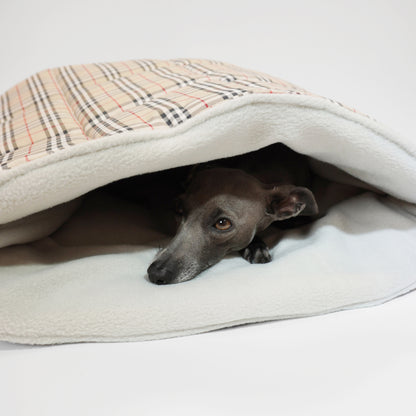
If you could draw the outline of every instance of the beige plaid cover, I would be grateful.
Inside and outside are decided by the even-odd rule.
[[[141,129],[156,130],[172,128],[224,101],[250,94],[289,94],[312,95],[303,89],[280,79],[217,61],[192,59],[177,59],[173,60],[134,60],[119,62],[68,66],[41,71],[10,89],[0,97],[0,165],[2,169],[8,169],[88,141],[103,138],[118,133]]]

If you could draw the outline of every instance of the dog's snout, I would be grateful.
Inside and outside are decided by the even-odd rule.
[[[174,273],[172,269],[165,263],[158,261],[154,261],[149,267],[147,271],[149,279],[153,283],[159,285],[163,285],[171,283],[174,279]]]

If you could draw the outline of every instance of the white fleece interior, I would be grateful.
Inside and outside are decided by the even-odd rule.
[[[89,341],[118,341],[151,339],[190,334],[244,323],[310,315],[360,306],[374,305],[416,288],[416,193],[416,144],[400,137],[374,121],[320,98],[293,96],[259,96],[253,95],[220,105],[177,128],[151,135],[135,132],[113,136],[75,147],[8,172],[0,184],[0,253],[0,340],[38,344]],[[264,147],[275,142],[282,142],[299,152],[334,165],[389,194],[385,196],[367,192],[338,204],[306,233],[293,229],[272,249],[273,261],[267,264],[251,265],[237,255],[228,257],[193,280],[176,285],[156,286],[147,281],[146,270],[157,250],[157,246],[165,237],[152,227],[143,211],[132,203],[115,200],[101,192],[94,192],[81,201],[64,204],[104,184],[127,176],[240,154]],[[47,212],[38,212],[56,206]]]

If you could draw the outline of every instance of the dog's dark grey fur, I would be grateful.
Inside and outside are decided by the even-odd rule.
[[[271,257],[267,246],[257,235],[276,221],[287,221],[292,218],[300,216],[316,217],[318,213],[317,203],[311,190],[311,177],[306,158],[283,145],[279,144],[257,151],[255,155],[251,154],[220,160],[211,165],[194,168],[185,191],[178,199],[178,207],[177,211],[180,216],[180,224],[175,236],[167,247],[160,251],[148,269],[148,276],[150,281],[157,284],[177,283],[192,279],[202,271],[218,262],[228,253],[239,251],[244,258],[252,263],[263,263],[271,261]]]
[[[301,155],[278,143],[255,152],[198,165],[188,166],[127,178],[106,186],[106,191],[120,197],[135,201],[146,207],[156,229],[174,236],[168,246],[161,250],[147,270],[150,282],[162,285],[190,280],[231,252],[239,252],[249,263],[265,263],[271,261],[269,250],[259,234],[266,230],[277,231],[270,234],[281,234],[276,228],[283,229],[296,227],[310,223],[324,215],[330,207],[344,200],[367,190],[381,192],[333,166]],[[320,171],[319,175],[312,174],[309,166],[314,166],[314,171]]]
[[[171,242],[158,253],[148,269],[149,281],[156,284],[178,283],[194,278],[201,272],[219,261],[230,252],[238,252],[250,263],[263,263],[271,261],[269,250],[259,234],[266,230],[277,231],[270,234],[281,234],[276,228],[283,229],[297,227],[312,222],[326,213],[330,207],[343,200],[367,190],[381,192],[333,166],[298,154],[282,144],[275,144],[263,149],[243,155],[198,165],[188,166],[128,178],[106,186],[107,191],[117,196],[138,202],[147,209],[155,227],[160,231],[173,235]],[[310,168],[312,164],[315,172],[320,170],[320,175],[312,175]]]

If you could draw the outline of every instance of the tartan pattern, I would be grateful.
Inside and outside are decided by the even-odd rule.
[[[143,129],[156,130],[173,128],[202,112],[224,101],[250,94],[290,94],[313,95],[303,89],[280,79],[217,61],[192,59],[170,60],[135,60],[119,62],[68,66],[41,71],[7,91],[0,98],[0,165],[2,169],[10,169],[14,167],[85,142],[124,132]]]

